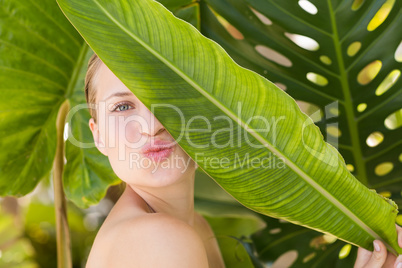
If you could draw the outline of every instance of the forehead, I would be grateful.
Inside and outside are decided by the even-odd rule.
[[[106,65],[102,63],[97,73],[96,80],[95,78],[96,98],[97,100],[101,101],[105,100],[109,96],[115,93],[120,92],[128,92],[134,95],[114,74]]]

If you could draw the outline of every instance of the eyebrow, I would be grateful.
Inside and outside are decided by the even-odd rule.
[[[112,94],[103,100],[104,101],[113,97],[122,97],[127,96],[131,96],[134,94],[131,92],[117,92],[113,94]]]

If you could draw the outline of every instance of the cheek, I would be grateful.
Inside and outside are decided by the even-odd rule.
[[[124,121],[121,117],[121,120],[116,119],[109,129],[109,142],[108,151],[109,161],[113,169],[117,176],[124,180],[125,180],[128,174],[137,169],[136,168],[135,164],[138,158],[141,157],[139,152],[144,144],[146,143],[146,138],[142,136],[137,122],[128,120]]]
[[[129,122],[126,125],[119,128],[119,131],[125,135],[125,138],[129,144],[139,143],[140,146],[142,136],[140,132],[140,126],[137,122],[133,121]]]
[[[107,127],[105,132],[106,142],[106,146],[112,151],[118,148],[122,149],[123,148],[127,147],[131,150],[133,149],[137,150],[141,148],[146,142],[146,138],[141,135],[140,129],[140,125],[135,121],[124,120],[124,117],[119,117],[117,118],[112,116],[108,118]]]

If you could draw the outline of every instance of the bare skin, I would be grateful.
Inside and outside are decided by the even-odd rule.
[[[142,225],[148,225],[153,226],[153,223],[158,222],[157,227],[162,228],[166,225],[170,225],[167,230],[173,235],[182,233],[183,228],[188,228],[189,234],[183,237],[179,235],[173,238],[171,243],[179,244],[178,238],[191,239],[197,239],[196,248],[189,261],[188,267],[194,267],[198,264],[202,267],[224,267],[223,262],[216,239],[209,225],[202,216],[195,212],[193,226],[187,225],[164,213],[152,213],[142,199],[131,188],[127,186],[124,192],[109,214],[97,235],[87,262],[87,267],[119,267],[117,263],[123,267],[158,267],[157,263],[154,262],[159,256],[153,252],[139,252],[135,250],[135,244],[142,248],[146,241],[137,238],[147,232]],[[161,229],[154,229],[146,236],[141,237],[148,241],[153,241],[150,246],[153,247],[152,243],[159,243],[165,230]],[[160,259],[164,267],[169,267],[165,262],[171,264],[171,267],[180,267],[169,259]],[[122,237],[121,242],[128,246],[122,249],[121,243],[116,249],[116,238]],[[182,250],[179,252],[173,252],[176,256],[182,256]],[[143,257],[142,261],[133,263],[133,259],[138,260]],[[116,255],[115,250],[120,251],[120,254]],[[133,257],[138,252],[139,256]],[[124,261],[124,256],[129,257]],[[170,248],[174,245],[168,245]],[[191,230],[187,227],[194,228]]]
[[[90,268],[115,267],[186,267],[205,268],[224,267],[224,263],[214,234],[206,220],[194,211],[194,182],[196,165],[192,159],[176,144],[173,152],[168,158],[161,161],[172,163],[175,156],[183,161],[165,168],[156,166],[153,160],[145,158],[141,153],[144,144],[149,144],[153,139],[174,142],[173,138],[147,108],[103,63],[97,73],[95,81],[96,95],[96,102],[100,107],[97,113],[97,120],[91,119],[89,123],[97,149],[107,157],[114,171],[119,178],[127,184],[124,192],[111,211],[98,232],[89,256],[86,267]],[[137,146],[131,146],[141,140],[145,142]],[[141,163],[137,159],[147,160]],[[137,161],[133,165],[133,158]]]

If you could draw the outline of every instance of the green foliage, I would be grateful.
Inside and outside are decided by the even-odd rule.
[[[200,167],[243,205],[264,214],[280,218],[321,231],[331,233],[342,239],[366,248],[372,249],[372,240],[382,238],[393,252],[400,250],[396,240],[395,219],[397,211],[396,205],[370,191],[351,175],[338,151],[324,141],[321,133],[309,117],[302,113],[292,98],[274,85],[255,73],[239,67],[220,46],[203,36],[191,25],[175,17],[159,3],[144,0],[135,2],[82,0],[59,0],[60,7],[71,22],[101,59],[120,79],[154,114],[187,153],[196,160]],[[213,122],[207,131],[188,131],[188,125],[184,126],[182,120],[201,115],[206,122]],[[275,130],[258,132],[268,126],[254,118],[275,119]],[[246,160],[246,166],[235,161],[249,159],[266,160],[265,166],[261,163],[256,167]],[[167,99],[176,109],[167,108],[153,109],[151,104],[165,104]],[[206,159],[228,159],[228,164],[224,167]],[[214,140],[223,146],[204,146]],[[184,115],[178,117],[176,108]],[[233,136],[238,143],[233,147]],[[198,130],[204,126],[198,122]],[[224,130],[230,129],[230,135]],[[204,159],[198,160],[200,154]],[[216,119],[224,118],[223,122]]]
[[[300,102],[302,107],[313,107],[308,113],[319,127],[325,139],[339,150],[348,165],[349,170],[365,185],[392,196],[393,200],[401,204],[402,176],[402,139],[401,115],[402,107],[401,51],[396,52],[401,45],[402,35],[398,27],[402,24],[401,1],[388,0],[364,1],[359,5],[354,1],[310,1],[316,8],[304,10],[298,1],[225,0],[213,1],[206,0],[201,6],[202,33],[221,44],[237,63],[262,75],[286,89],[287,93]]]
[[[20,1],[0,0],[0,52],[1,56],[0,70],[0,145],[2,149],[0,155],[0,194],[21,196],[32,191],[40,179],[48,175],[52,167],[56,146],[56,117],[61,104],[68,98],[71,108],[86,102],[83,92],[83,80],[86,70],[88,46],[60,11],[55,1],[50,0],[42,1],[40,5],[34,1],[24,0]],[[74,120],[69,129],[71,135],[81,142],[86,142],[91,147],[84,150],[67,142],[66,154],[67,164],[64,172],[64,180],[67,196],[82,207],[97,203],[104,196],[107,186],[118,182],[106,158],[98,152],[91,141],[92,137],[87,124],[90,117],[88,110],[83,107],[71,118]]]
[[[238,125],[236,118],[246,119],[254,115],[262,115],[266,117],[286,115],[286,122],[279,122],[280,135],[276,141],[270,133],[247,132],[241,141],[247,138],[256,144],[267,143],[274,146],[256,150],[248,147],[198,151],[214,157],[229,156],[239,149],[241,159],[248,152],[253,156],[267,156],[272,163],[284,155],[287,168],[263,170],[249,168],[226,170],[213,168],[206,163],[198,164],[237,199],[249,207],[272,216],[285,218],[299,224],[306,224],[306,218],[295,216],[298,210],[303,215],[323,204],[328,208],[334,204],[326,199],[333,194],[341,202],[329,212],[338,211],[321,222],[308,222],[308,226],[327,231],[337,223],[346,225],[351,211],[374,207],[382,214],[371,212],[358,217],[376,231],[384,229],[391,244],[395,244],[393,224],[395,211],[385,201],[355,182],[352,173],[362,183],[401,204],[402,156],[402,95],[400,74],[401,64],[401,33],[397,27],[402,23],[401,2],[392,0],[360,1],[309,1],[318,8],[315,15],[303,10],[297,1],[221,0],[216,1],[162,0],[163,4],[176,16],[189,22],[205,35],[220,44],[238,64],[264,76],[286,90],[311,120],[297,109],[294,101],[273,85],[234,64],[221,48],[203,38],[187,25],[177,21],[154,3],[150,4],[148,19],[158,12],[169,19],[156,23],[160,18],[138,20],[138,28],[149,29],[154,35],[137,35],[133,26],[119,16],[120,12],[111,13],[125,28],[114,28],[100,10],[98,20],[107,26],[102,33],[123,37],[110,47],[103,34],[92,42],[96,52],[145,104],[165,102],[147,89],[165,90],[175,100],[171,101],[188,116],[202,114],[215,124],[213,130]],[[87,61],[92,52],[52,0],[42,0],[40,5],[32,0],[0,0],[0,178],[0,194],[21,196],[32,191],[41,179],[49,176],[54,158],[56,142],[56,116],[61,104],[68,98],[71,108],[84,103],[83,82]],[[87,123],[90,116],[86,109],[80,109],[69,118],[69,139],[66,143],[66,164],[63,177],[67,197],[83,208],[98,202],[105,194],[107,186],[118,182],[106,158],[95,149]],[[323,234],[297,226],[264,217],[268,227],[252,236],[260,261],[271,263],[287,250],[297,250],[296,267],[312,267],[331,262],[334,267],[351,266],[355,253],[355,247],[347,259],[339,260],[338,251],[345,244],[339,240],[318,249],[308,243]],[[224,258],[231,266],[256,264],[255,253],[249,247],[247,236],[261,227],[261,221],[241,210],[233,199],[210,185],[200,172],[196,177],[216,194],[196,196],[197,207],[222,236],[219,242],[225,246],[224,255],[229,256],[240,242],[245,246],[235,250],[243,263],[230,257]],[[176,138],[179,123],[170,117],[177,114],[161,109],[155,114]],[[126,40],[127,55],[138,65],[118,66],[123,62],[121,40]],[[226,236],[228,217],[233,221],[233,230],[239,242]],[[169,37],[169,31],[160,30],[170,23],[173,37],[168,45],[157,42]],[[142,76],[131,76],[145,67],[152,80],[142,81]],[[355,235],[365,240],[358,242],[370,248],[373,235]],[[226,115],[233,112],[229,122],[211,120],[217,115]],[[191,133],[192,138],[209,141],[210,133],[199,134]],[[305,47],[297,35],[309,37],[316,41]],[[226,131],[216,136],[219,144],[224,144],[228,139]],[[322,155],[329,158],[314,158],[305,143]],[[252,130],[266,127],[254,120],[249,123]],[[70,142],[72,137],[88,145],[85,149]],[[194,157],[195,152],[184,140],[183,148]],[[135,42],[145,42],[156,54],[151,53]],[[244,102],[242,113],[237,114],[237,100]],[[75,1],[81,5],[88,2],[95,6],[96,1]],[[333,184],[319,188],[324,184],[330,177]],[[229,216],[222,212],[229,209],[236,212]],[[133,47],[138,48],[137,55],[130,54]],[[259,199],[250,201],[250,192]],[[245,223],[251,230],[242,232]],[[339,167],[331,170],[331,161]],[[333,145],[327,147],[322,138]],[[100,53],[115,50],[115,54]],[[156,67],[159,74],[150,73]],[[130,78],[122,73],[129,70]],[[272,211],[274,203],[279,207]],[[283,231],[270,233],[279,228]]]
[[[221,45],[237,63],[266,77],[277,84],[298,101],[299,107],[313,119],[327,141],[337,147],[345,160],[348,168],[362,183],[401,204],[402,157],[401,131],[402,91],[400,78],[402,47],[401,43],[402,35],[398,28],[402,21],[400,1],[309,1],[317,7],[317,14],[309,14],[298,5],[298,1],[261,1],[247,0],[243,1],[222,0],[218,1],[204,1],[200,3],[201,32]],[[318,250],[310,245],[310,240],[323,234],[288,224],[281,224],[273,219],[267,219],[268,228],[252,237],[263,261],[271,263],[288,250],[295,250],[299,253],[293,267],[319,267],[331,263],[332,267],[352,267],[351,263],[344,263],[348,259],[354,259],[352,252],[346,260],[338,260],[339,248],[343,247],[344,243],[337,241],[340,246],[329,245]],[[311,82],[307,76],[310,71],[328,79],[328,85],[320,85],[318,76],[313,76]],[[311,38],[316,42],[305,42],[301,37],[288,34],[296,34]],[[271,229],[281,228],[282,232],[275,234],[270,234]],[[381,61],[381,71],[376,70],[377,61]],[[269,247],[275,244],[277,240],[281,240],[281,246]],[[307,49],[296,44],[311,44]],[[293,66],[285,66],[289,61]],[[281,236],[290,238],[282,240]]]

